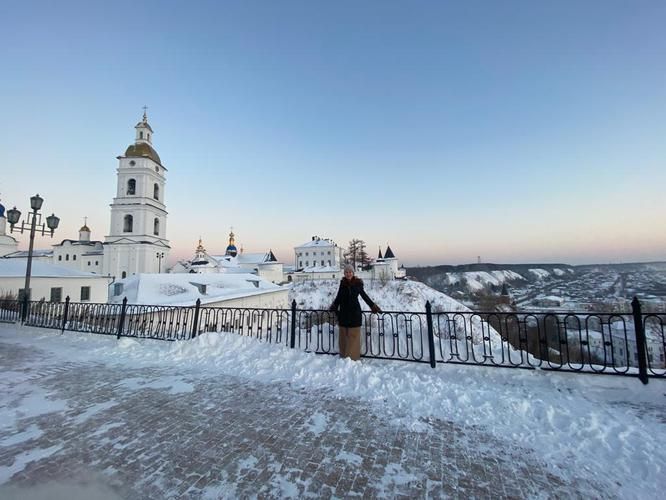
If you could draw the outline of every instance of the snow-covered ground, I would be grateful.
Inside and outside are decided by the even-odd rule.
[[[464,305],[448,296],[420,282],[403,280],[392,280],[384,282],[378,280],[365,282],[365,290],[370,298],[385,312],[395,311],[399,314],[384,314],[385,338],[392,339],[395,332],[401,347],[384,349],[380,347],[380,342],[388,342],[376,335],[377,331],[377,316],[366,316],[365,321],[372,321],[374,352],[389,357],[404,357],[397,354],[412,352],[417,359],[423,359],[427,343],[425,310],[426,302],[430,302],[433,314],[442,313],[467,313],[467,314],[442,315],[438,320],[434,319],[434,333],[442,339],[437,341],[437,360],[448,359],[451,351],[451,343],[448,339],[454,322],[458,332],[471,333],[470,344],[463,335],[456,341],[457,351],[464,357],[471,355],[472,348],[478,358],[483,359],[484,345],[484,337],[488,338],[489,345],[498,357],[500,352],[515,351],[501,339],[498,333],[486,323],[482,323],[480,316],[470,315],[472,311]],[[289,301],[295,300],[299,309],[327,310],[333,301],[339,287],[339,280],[312,280],[294,284],[290,290]],[[414,340],[419,346],[408,351],[406,333],[409,329],[414,336]],[[359,302],[364,311],[371,310],[360,297]],[[366,352],[365,346],[366,338],[362,338],[362,352]],[[409,316],[410,312],[419,314]],[[312,333],[316,333],[316,326]]]
[[[426,365],[375,360],[356,362],[311,354],[226,333],[206,333],[191,341],[167,342],[113,338],[88,334],[22,328],[11,325],[0,325],[0,342],[28,347],[37,345],[57,358],[67,358],[71,363],[97,361],[127,368],[159,366],[175,372],[194,369],[203,374],[228,374],[254,381],[287,382],[307,392],[329,391],[337,396],[368,401],[380,416],[393,415],[393,424],[406,429],[427,430],[429,419],[438,419],[469,429],[480,429],[503,442],[530,449],[549,464],[550,471],[565,482],[574,477],[583,477],[600,484],[599,498],[662,498],[666,483],[664,468],[666,461],[666,380],[653,380],[646,386],[631,378],[446,365],[432,369]],[[25,394],[20,408],[12,407],[3,394],[0,398],[0,446],[22,437],[15,434],[21,416],[62,411],[57,402],[50,402],[44,394]],[[0,466],[0,482],[6,481],[32,460],[28,455],[23,462]],[[0,374],[5,384],[22,375],[17,371]],[[374,299],[381,303],[381,296],[375,292]],[[58,449],[47,451],[55,455]]]
[[[436,290],[420,282],[404,280],[393,280],[385,282],[368,280],[364,282],[364,288],[369,297],[384,311],[392,311],[425,312],[425,306],[427,301],[431,302],[433,312],[445,311],[450,312],[470,312],[467,307],[447,295]],[[298,308],[327,310],[334,300],[340,281],[336,280],[313,280],[296,283],[291,287],[289,301],[296,300]],[[370,310],[363,300],[359,299],[362,309],[368,311]]]

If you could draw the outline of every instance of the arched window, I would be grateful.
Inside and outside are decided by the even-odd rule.
[[[154,235],[159,236],[159,220],[160,219],[156,218],[154,220]]]
[[[127,273],[125,271],[123,271],[121,276],[123,280],[125,277],[126,279]]]
[[[140,131],[140,139],[143,139],[143,131]]]
[[[156,182],[154,185],[154,198],[155,200],[159,200],[159,186]]]
[[[124,226],[123,231],[126,232],[132,232],[133,230],[133,219],[132,215],[125,215],[124,220]]]
[[[135,195],[136,191],[136,180],[134,179],[129,179],[127,183],[127,195]]]

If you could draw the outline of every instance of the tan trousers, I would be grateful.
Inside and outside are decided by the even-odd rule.
[[[361,327],[345,328],[347,327],[339,327],[339,351],[342,358],[348,357],[355,361],[360,359],[360,333]]]

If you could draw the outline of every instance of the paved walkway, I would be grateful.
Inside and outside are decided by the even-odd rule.
[[[336,497],[453,498],[593,498],[602,496],[588,480],[564,485],[533,452],[493,439],[478,428],[461,428],[440,420],[424,420],[421,432],[405,430],[405,426],[392,423],[396,411],[326,394],[300,390],[284,383],[264,384],[233,377],[191,372],[174,374],[166,368],[129,369],[102,363],[72,363],[62,359],[50,359],[44,352],[0,341],[0,412],[18,417],[18,428],[0,425],[0,485],[0,498],[56,498],[60,491],[63,498],[230,498]]]

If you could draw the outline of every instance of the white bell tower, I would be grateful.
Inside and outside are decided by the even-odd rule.
[[[128,147],[123,156],[116,157],[119,161],[117,172],[117,193],[111,205],[111,217],[109,234],[105,239],[104,249],[103,272],[119,279],[139,273],[155,273],[164,271],[170,247],[166,235],[165,176],[166,170],[152,144],[153,131],[148,122],[145,107],[142,119],[135,127],[136,131],[135,142]]]

